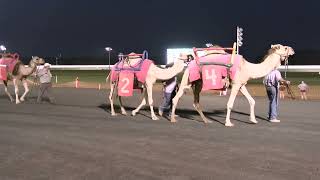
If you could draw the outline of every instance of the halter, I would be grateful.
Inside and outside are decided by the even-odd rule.
[[[281,59],[283,58],[284,59],[285,71],[285,80],[287,76],[288,67],[288,63],[289,51],[288,49],[286,52],[286,55],[282,55],[278,53],[274,53],[278,55],[279,55]]]

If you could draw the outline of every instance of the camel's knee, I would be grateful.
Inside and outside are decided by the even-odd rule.
[[[141,102],[141,106],[142,106],[146,105],[146,100],[145,99]]]
[[[174,97],[172,100],[172,104],[175,105],[178,103],[179,98],[178,97]]]
[[[227,105],[227,109],[230,109],[230,111],[233,107],[233,103],[228,102]]]
[[[149,99],[149,105],[152,106],[153,106],[153,100],[151,99]]]
[[[109,95],[109,100],[112,101],[113,101],[113,96],[111,95]]]
[[[250,99],[249,102],[250,106],[255,106],[255,100],[254,99]]]

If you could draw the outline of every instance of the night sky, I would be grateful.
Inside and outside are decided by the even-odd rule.
[[[109,46],[114,49],[113,56],[120,52],[128,53],[132,51],[139,52],[145,49],[149,51],[150,57],[156,57],[157,63],[165,62],[166,48],[202,46],[208,42],[225,46],[231,46],[236,39],[236,25],[244,29],[243,41],[244,45],[240,48],[240,53],[250,61],[254,62],[257,57],[263,56],[272,43],[279,43],[291,46],[296,50],[320,50],[320,1],[310,1],[250,0],[224,1],[202,0],[185,0],[181,1],[169,0],[129,0],[125,1],[90,0],[0,0],[0,43],[5,45],[11,52],[18,52],[23,56],[36,55],[50,57],[61,53],[63,57],[77,57],[84,56],[101,57],[106,55],[104,47]]]

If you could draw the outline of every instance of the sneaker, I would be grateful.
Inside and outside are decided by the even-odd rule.
[[[158,110],[160,111],[158,111],[159,116],[163,117],[161,116],[163,116],[163,111]]]
[[[270,120],[268,121],[270,122],[274,122],[272,123],[276,122],[277,123],[281,121],[277,119],[272,119]]]

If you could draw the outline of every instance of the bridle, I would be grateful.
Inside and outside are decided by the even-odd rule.
[[[274,53],[280,56],[280,59],[283,59],[285,68],[285,72],[284,70],[285,74],[285,79],[287,77],[288,65],[289,50],[288,48],[286,51],[286,54],[284,55],[278,54],[280,53]]]

